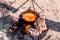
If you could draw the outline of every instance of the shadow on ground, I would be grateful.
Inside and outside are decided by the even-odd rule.
[[[56,22],[48,19],[46,19],[46,24],[48,28],[49,29],[59,32],[60,32],[60,22]]]

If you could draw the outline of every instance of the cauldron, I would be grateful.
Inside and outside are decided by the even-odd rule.
[[[16,24],[20,32],[25,34],[28,33],[29,33],[28,30],[31,26],[34,28],[36,27],[34,27],[34,23],[37,19],[37,16],[35,12],[35,11],[28,9],[27,11],[23,12],[22,13],[19,17],[18,23]]]

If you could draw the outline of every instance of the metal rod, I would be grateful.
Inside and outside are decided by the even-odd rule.
[[[35,11],[34,3],[33,0],[31,0],[32,2],[33,10]]]
[[[26,1],[15,10],[12,12],[15,12],[26,3],[30,0],[28,0]]]
[[[33,1],[39,8],[39,9],[43,10],[34,0]]]

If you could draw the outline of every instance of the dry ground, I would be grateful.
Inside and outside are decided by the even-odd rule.
[[[46,16],[46,24],[49,29],[48,29],[48,31],[46,32],[46,35],[42,38],[42,40],[60,40],[60,0],[35,0],[41,8],[40,10],[35,4],[36,11],[39,12],[44,15]],[[3,13],[0,12],[0,40],[9,40],[10,39],[10,40],[14,40],[10,38],[12,38],[11,35],[10,36],[5,34],[7,34],[7,31],[9,27],[12,25],[10,23],[11,22],[9,17],[5,17],[7,14],[5,13],[6,11],[4,13],[5,16],[4,17],[2,17]],[[20,4],[20,5],[25,2],[26,0],[17,0],[11,6],[13,6],[14,8],[18,8]],[[19,11],[17,13],[20,14],[22,12],[22,10],[28,9],[28,7],[30,6],[30,2],[27,2],[24,6],[19,9]],[[11,2],[13,2],[14,0],[0,0],[1,2],[5,3],[6,2],[7,4],[10,5]],[[31,4],[31,9],[33,9]],[[8,13],[13,13],[10,11]],[[16,38],[16,35],[14,36]],[[43,10],[42,9],[43,9]],[[41,36],[42,36],[42,35]],[[17,40],[17,39],[16,40]]]

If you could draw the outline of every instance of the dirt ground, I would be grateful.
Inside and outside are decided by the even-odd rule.
[[[35,0],[36,2],[39,6],[38,8],[34,3],[34,5],[36,10],[34,10],[38,12],[42,15],[45,15],[46,17],[46,21],[45,19],[46,23],[47,27],[48,27],[48,31],[45,33],[41,35],[41,40],[60,40],[60,0]],[[1,3],[6,3],[7,5],[11,5],[9,4],[13,2],[15,3],[11,4],[12,7],[14,7],[12,11],[10,9],[7,13],[6,8],[2,13],[2,9],[1,11],[0,9],[0,40],[18,40],[16,35],[12,36],[13,35],[9,35],[8,30],[8,29],[11,25],[10,17],[6,15],[10,14],[12,15],[15,14],[11,12],[16,8],[17,8],[27,0],[0,0]],[[26,10],[31,6],[32,11],[33,10],[32,3],[31,5],[31,0],[28,1],[30,2],[27,2],[24,6],[20,7],[18,11],[17,12],[18,15],[22,12]],[[41,9],[39,9],[40,6]],[[1,9],[1,6],[0,8]],[[3,9],[4,9],[4,8],[3,7]],[[11,13],[12,13],[13,14],[11,14]]]

